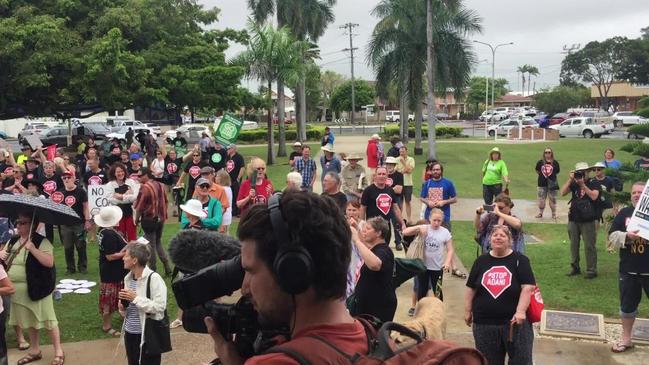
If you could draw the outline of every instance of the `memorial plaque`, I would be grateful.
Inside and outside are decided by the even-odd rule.
[[[636,343],[649,344],[649,319],[644,319],[636,318],[633,328],[632,337],[632,341]]]
[[[573,337],[600,340],[605,340],[604,325],[604,320],[603,315],[597,314],[544,310],[542,314],[540,334],[544,335]]]

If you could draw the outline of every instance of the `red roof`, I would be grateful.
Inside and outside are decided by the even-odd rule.
[[[496,102],[503,103],[529,103],[533,100],[529,97],[517,95],[509,94],[507,94],[498,99]]]

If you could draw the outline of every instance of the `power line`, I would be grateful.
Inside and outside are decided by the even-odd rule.
[[[348,32],[349,36],[349,48],[344,49],[341,51],[350,51],[350,55],[351,61],[350,63],[351,67],[351,93],[352,101],[351,99],[352,108],[350,116],[351,124],[354,125],[355,100],[355,92],[354,69],[354,50],[359,49],[353,47],[353,29],[359,26],[359,24],[349,22],[338,28],[344,29]]]

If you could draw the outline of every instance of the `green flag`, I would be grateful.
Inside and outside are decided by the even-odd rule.
[[[243,125],[243,121],[236,118],[230,114],[225,114],[222,119],[215,133],[215,141],[223,146],[227,146],[236,142],[238,138],[241,129]]]

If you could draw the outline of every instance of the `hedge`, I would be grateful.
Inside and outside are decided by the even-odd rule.
[[[462,134],[463,129],[460,127],[436,126],[436,133],[437,137],[447,138],[460,137]],[[394,126],[386,126],[381,136],[386,140],[395,135],[399,136],[399,126],[398,125]],[[415,127],[410,126],[408,130],[408,134],[409,138],[415,138]],[[422,138],[427,138],[427,127],[422,127]]]
[[[649,118],[649,107],[645,107],[647,108],[644,108],[637,110],[636,114],[640,116],[645,118]]]
[[[252,130],[241,130],[238,140],[239,143],[251,143],[267,141],[267,128],[259,128]],[[324,127],[311,127],[307,125],[306,132],[307,140],[312,141],[319,141],[324,134]],[[286,130],[285,135],[286,137],[286,141],[293,141],[297,140],[297,133],[296,129],[292,128]],[[274,133],[275,143],[278,139],[278,132],[277,129]]]

